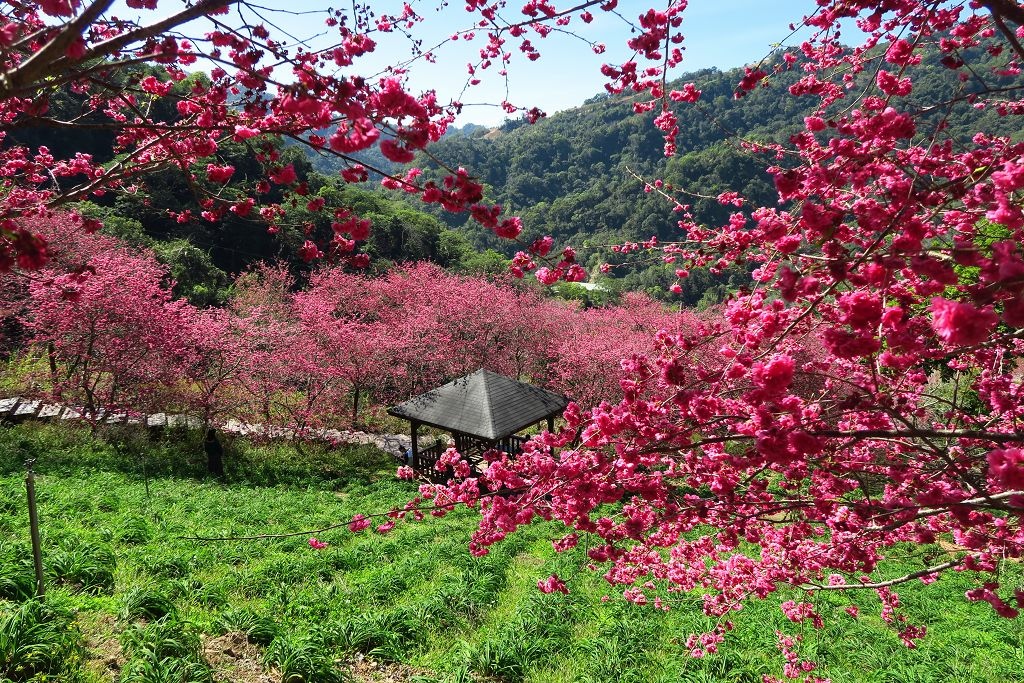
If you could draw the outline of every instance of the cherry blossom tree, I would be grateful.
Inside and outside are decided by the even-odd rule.
[[[660,330],[675,332],[690,331],[697,326],[697,318],[691,314],[667,310],[663,305],[642,294],[626,293],[618,305],[586,309],[570,316],[563,316],[563,323],[551,346],[552,359],[546,380],[550,387],[570,397],[580,405],[593,406],[605,401],[618,402],[624,394],[619,382],[627,376],[621,361],[630,361],[634,356],[645,357],[654,350],[656,333]]]
[[[81,219],[65,213],[55,213],[45,218],[35,217],[22,218],[21,222],[25,229],[46,242],[48,254],[48,271],[39,274],[17,273],[0,278],[0,316],[4,321],[4,334],[13,337],[2,341],[11,343],[11,350],[24,345],[30,335],[25,328],[26,317],[31,302],[29,286],[33,280],[70,272],[82,272],[84,266],[92,257],[118,247],[117,241],[109,237],[84,230]]]
[[[536,293],[507,284],[499,285],[480,278],[449,274],[429,263],[403,265],[375,279],[330,268],[315,274],[309,287],[294,296],[295,315],[303,329],[302,336],[316,344],[318,353],[330,357],[331,371],[346,379],[353,394],[353,421],[357,410],[356,400],[364,392],[383,403],[402,401],[418,392],[483,367],[513,376],[544,378],[551,327],[571,311],[565,307],[546,304]]]
[[[376,47],[375,34],[411,34],[422,18],[408,3],[396,14],[376,14],[369,4],[353,3],[348,11],[319,11],[330,39],[314,50],[276,30],[273,10],[242,0],[203,0],[187,3],[128,0],[129,15],[116,15],[113,0],[48,0],[40,3],[16,2],[4,5],[0,53],[4,71],[0,100],[5,145],[0,153],[0,168],[8,188],[0,202],[0,268],[39,268],[49,256],[45,238],[27,228],[21,219],[65,207],[73,213],[75,202],[116,192],[143,192],[147,173],[174,167],[184,172],[203,207],[202,216],[178,215],[178,220],[216,220],[228,214],[255,219],[272,231],[286,213],[281,204],[262,200],[274,185],[300,196],[306,192],[293,167],[264,136],[293,139],[343,161],[342,179],[362,183],[372,170],[351,155],[376,145],[389,160],[403,164],[445,133],[461,104],[439,102],[434,92],[410,93],[400,64],[381,77],[356,75],[359,65]],[[452,169],[441,184],[416,182],[417,170],[387,182],[452,211],[470,211],[476,220],[506,237],[515,237],[521,229],[518,219],[501,217],[501,208],[482,204],[483,188],[463,169]],[[106,164],[82,152],[58,159],[47,146],[20,145],[10,135],[15,129],[48,128],[63,130],[108,130],[114,135],[116,158]],[[249,145],[263,165],[264,176],[250,196],[224,188],[236,169],[217,153],[228,140]],[[358,218],[336,221],[328,253],[359,267],[367,258],[351,253],[355,240],[365,239],[363,223]],[[70,113],[50,107],[67,92],[81,100],[81,110]],[[311,259],[326,253],[310,241],[303,253]],[[497,34],[488,43],[489,52],[501,51]],[[198,66],[209,67],[206,75],[188,76]],[[485,7],[469,6],[467,10],[492,15]],[[98,221],[88,220],[87,229],[99,228]]]
[[[49,356],[51,393],[60,401],[79,406],[84,417],[95,420],[112,411],[144,414],[166,404],[170,392],[179,379],[178,364],[186,350],[186,338],[179,332],[194,313],[186,302],[172,301],[165,269],[150,255],[117,247],[92,256],[77,272],[45,272],[29,286],[30,298],[25,315],[35,342],[46,348]]]
[[[799,21],[812,35],[745,71],[736,96],[773,83],[774,73],[794,69],[801,78],[779,97],[807,97],[817,108],[787,141],[740,141],[749,153],[765,156],[780,203],[754,207],[734,191],[718,198],[737,211],[722,225],[698,225],[670,187],[651,178],[650,185],[678,210],[681,239],[678,243],[625,245],[623,250],[655,249],[685,277],[692,268],[754,267],[751,284],[726,304],[722,318],[655,334],[653,351],[625,359],[619,403],[569,408],[562,432],[541,436],[517,459],[496,455],[485,473],[420,493],[441,511],[460,501],[483,510],[472,551],[479,552],[536,517],[560,520],[570,529],[555,547],[568,550],[588,535],[589,557],[630,600],[665,605],[675,593],[699,589],[708,615],[721,617],[721,627],[689,641],[695,655],[716,649],[741,603],[787,587],[806,590],[807,599],[783,603],[793,622],[821,623],[813,602],[820,591],[875,590],[885,618],[909,645],[925,634],[899,613],[897,586],[955,571],[977,579],[967,596],[1011,618],[1024,606],[1024,592],[1000,582],[1000,565],[1024,552],[1024,446],[1021,357],[1024,322],[1024,143],[980,129],[963,136],[948,124],[951,113],[993,112],[1000,117],[1020,117],[1024,6],[1013,0],[818,0],[816,11]],[[283,134],[350,161],[341,177],[362,182],[369,170],[350,156],[376,143],[390,160],[405,163],[443,134],[459,105],[408,92],[399,68],[380,78],[334,75],[338,68],[353,72],[375,45],[371,32],[414,31],[421,17],[408,4],[399,14],[375,16],[364,5],[328,18],[339,40],[330,50],[291,50],[262,22],[224,23],[222,12],[248,3],[201,0],[151,23],[108,17],[112,0],[7,3],[0,43],[5,72],[0,94],[4,125],[106,125],[117,129],[118,160],[104,167],[83,156],[55,161],[46,149],[11,145],[1,151],[3,267],[39,268],[48,257],[47,243],[21,221],[101,192],[133,191],[147,171],[174,165],[192,177],[210,215],[252,212],[259,197],[222,196],[215,189],[234,172],[215,156],[224,139],[248,140],[263,156],[267,183],[301,191],[293,170],[258,136]],[[610,92],[630,94],[636,113],[650,115],[664,135],[666,154],[675,153],[679,114],[704,106],[696,84],[671,85],[670,71],[682,63],[686,1],[673,0],[638,14],[627,42],[636,58],[603,67]],[[530,0],[516,10],[499,1],[469,0],[464,7],[473,17],[483,48],[471,77],[539,55],[540,38],[602,11],[624,13],[616,0],[557,6],[548,0]],[[521,224],[482,202],[483,190],[465,169],[454,169],[441,184],[421,183],[417,168],[384,182],[451,210],[465,210],[502,238],[519,239]],[[541,238],[523,245],[512,266],[547,283],[584,278],[573,251]],[[956,549],[950,558],[895,577],[882,562],[902,548],[948,540]],[[50,94],[65,86],[87,96],[89,117],[64,122],[46,114]],[[328,250],[310,242],[309,258],[332,251],[358,265],[350,250],[365,225],[345,219]],[[916,69],[932,55],[947,72],[949,87],[935,92],[915,88]],[[183,69],[201,58],[219,64],[207,79],[188,79]],[[159,97],[175,102],[176,115],[164,122],[148,114]],[[791,655],[785,642],[787,677],[814,676]],[[193,18],[212,21],[198,38],[185,36]],[[283,212],[271,203],[256,213],[271,225]],[[154,68],[118,81],[117,71],[142,64]],[[128,0],[143,15],[156,9],[157,0]],[[862,37],[854,48],[840,42],[854,24]],[[425,354],[433,328],[423,325],[418,349]],[[560,577],[550,577],[541,590],[567,589]]]
[[[231,311],[213,308],[192,311],[181,319],[182,350],[176,370],[180,378],[176,383],[177,395],[173,399],[175,407],[202,420],[204,425],[215,426],[232,417],[243,417],[249,396],[244,389],[244,379],[252,372],[252,360],[258,349],[259,332],[251,327],[252,319],[233,315]]]
[[[736,96],[772,83],[772,73],[793,68],[803,76],[781,96],[814,98],[818,108],[785,144],[742,140],[748,152],[765,156],[779,194],[778,206],[751,206],[736,192],[718,198],[737,209],[724,225],[699,225],[689,216],[684,196],[655,179],[648,186],[676,207],[684,240],[671,244],[624,245],[623,251],[658,250],[683,279],[692,267],[754,266],[751,284],[726,303],[721,321],[654,335],[655,350],[623,360],[622,401],[593,408],[570,406],[564,431],[541,436],[516,459],[495,454],[487,471],[444,486],[423,485],[418,505],[429,499],[440,513],[459,502],[482,509],[472,548],[476,554],[536,518],[559,520],[569,529],[554,545],[563,551],[587,540],[589,558],[631,601],[668,607],[674,595],[699,589],[706,614],[719,618],[719,627],[688,640],[695,656],[717,649],[742,603],[786,588],[802,590],[806,597],[782,603],[789,620],[821,626],[814,599],[823,591],[872,590],[880,597],[881,615],[909,646],[926,634],[899,611],[898,586],[956,571],[975,579],[966,599],[987,602],[1001,616],[1016,617],[1024,602],[1020,587],[1000,582],[1002,563],[1024,555],[1024,446],[1021,360],[1024,294],[1024,215],[1021,211],[1024,153],[1021,142],[981,130],[964,137],[947,125],[949,112],[992,111],[1002,117],[1019,116],[1024,9],[1017,2],[823,1],[803,22],[814,34],[798,47],[747,69]],[[638,111],[653,111],[673,154],[678,106],[702,106],[694,85],[668,89],[665,68],[680,60],[685,1],[641,15],[642,32],[630,39],[639,59],[606,69],[613,92],[633,91]],[[884,560],[941,540],[956,550],[948,557],[893,576]],[[915,92],[916,67],[931,54],[949,72],[950,90]],[[813,678],[814,663],[803,663],[785,638],[786,677]],[[841,23],[859,28],[864,44],[850,49],[839,41]],[[568,589],[557,575],[538,584],[545,591]]]
[[[243,397],[239,411],[240,417],[262,426],[268,431],[284,426],[289,421],[288,410],[282,411],[281,401],[284,396],[294,397],[297,388],[297,381],[291,372],[289,342],[296,338],[292,304],[292,292],[294,281],[284,265],[262,265],[236,279],[229,308],[233,323],[245,331],[242,337],[236,337],[244,342],[245,363],[237,379],[238,388]],[[287,406],[290,399],[283,398]]]

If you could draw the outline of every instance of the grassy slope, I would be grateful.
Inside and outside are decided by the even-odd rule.
[[[616,596],[602,603],[608,587],[598,576],[581,569],[583,552],[555,555],[545,538],[558,529],[538,524],[508,539],[483,558],[473,558],[465,551],[474,516],[468,510],[398,528],[388,536],[333,531],[320,536],[331,545],[321,552],[309,549],[306,536],[255,542],[197,543],[181,536],[281,533],[329,525],[359,512],[383,510],[408,500],[413,487],[390,477],[391,462],[369,449],[297,457],[287,446],[257,451],[237,443],[227,449],[233,482],[225,485],[202,480],[195,436],[178,435],[154,445],[131,433],[113,434],[112,443],[86,440],[81,432],[28,426],[0,430],[0,594],[15,600],[0,601],[0,672],[13,679],[55,680],[72,682],[210,680],[211,670],[200,656],[201,638],[232,631],[248,631],[264,661],[298,680],[333,681],[356,653],[412,666],[402,669],[404,679],[450,681],[490,679],[543,682],[596,681],[756,681],[779,669],[774,630],[805,633],[804,650],[835,681],[1024,681],[1024,620],[999,620],[987,605],[963,601],[970,578],[951,574],[930,587],[912,586],[900,591],[910,621],[928,625],[929,635],[917,650],[906,650],[877,617],[877,598],[857,595],[863,616],[857,621],[841,613],[848,598],[833,593],[821,602],[824,613],[838,615],[824,631],[803,630],[780,617],[777,598],[745,607],[720,654],[692,660],[682,645],[688,633],[711,626],[691,600],[666,613],[631,605]],[[49,592],[46,615],[18,597],[32,581],[21,462],[35,456]],[[35,638],[55,638],[46,648],[63,653],[56,664],[25,656],[20,672],[9,653],[30,651],[26,624],[38,626]],[[534,584],[555,570],[570,581],[571,595],[540,595]],[[1021,582],[1020,565],[1011,565],[1011,581]],[[886,568],[893,576],[910,568],[895,565]]]

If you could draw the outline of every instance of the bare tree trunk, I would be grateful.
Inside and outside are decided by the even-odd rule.
[[[47,343],[47,353],[52,386],[56,387],[58,383],[58,371],[57,366],[55,345],[51,341]]]
[[[361,388],[355,385],[354,390],[353,405],[351,423],[352,428],[355,429],[357,424],[358,412],[361,393]]]

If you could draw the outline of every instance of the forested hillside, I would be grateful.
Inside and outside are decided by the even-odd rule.
[[[599,263],[616,261],[616,255],[602,246],[657,237],[662,242],[682,239],[670,204],[658,194],[644,191],[645,180],[660,178],[675,188],[679,201],[688,205],[698,223],[719,224],[738,208],[717,202],[720,192],[738,192],[754,205],[772,205],[778,196],[765,168],[776,161],[743,149],[743,141],[788,142],[801,128],[816,99],[779,96],[804,76],[798,65],[791,69],[762,66],[771,75],[745,97],[735,98],[736,84],[744,77],[742,68],[723,72],[714,68],[683,75],[672,87],[691,82],[703,93],[697,105],[679,106],[678,155],[665,159],[661,132],[651,123],[657,111],[637,117],[630,105],[636,98],[600,94],[579,107],[550,116],[531,126],[520,119],[491,130],[479,128],[450,135],[431,148],[431,155],[448,166],[464,166],[481,179],[488,191],[487,198],[524,219],[524,241],[548,234],[559,244],[572,244],[593,274]],[[1016,134],[1015,123],[992,110],[974,111],[969,94],[999,88],[999,79],[986,72],[956,86],[944,74],[948,71],[935,56],[908,70],[915,78],[914,96],[925,102],[961,95],[960,103],[942,111],[924,112],[924,118],[941,118],[963,140],[979,128],[993,134]],[[611,272],[620,287],[663,297],[675,277],[669,264],[641,262]],[[684,284],[683,303],[696,304],[709,288],[720,294],[746,279],[743,273],[713,279],[705,273],[693,273]],[[436,212],[450,227],[458,227],[479,247],[515,250],[461,214]],[[430,172],[430,160],[416,160]]]

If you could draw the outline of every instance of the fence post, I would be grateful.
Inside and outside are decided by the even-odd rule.
[[[45,592],[40,535],[35,493],[33,465],[36,459],[30,459],[25,462],[27,473],[25,481],[26,485],[30,522],[30,528],[35,571],[36,583],[36,596],[42,601],[45,596]]]

